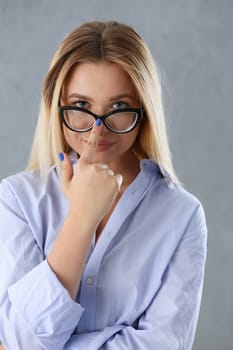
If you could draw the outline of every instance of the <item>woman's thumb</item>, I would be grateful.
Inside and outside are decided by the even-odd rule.
[[[66,187],[69,183],[71,180],[73,176],[73,167],[72,162],[67,154],[61,152],[59,153],[59,157],[61,164],[61,182],[62,186]]]

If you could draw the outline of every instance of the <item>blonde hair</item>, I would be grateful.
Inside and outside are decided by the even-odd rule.
[[[169,147],[163,108],[161,86],[157,68],[152,56],[146,44],[136,32],[129,26],[116,22],[90,22],[82,25],[69,34],[63,41],[56,52],[53,58],[47,75],[43,85],[40,111],[32,149],[27,169],[35,169],[39,170],[42,177],[46,178],[50,167],[54,164],[59,169],[58,153],[62,151],[66,153],[70,151],[69,145],[65,141],[59,116],[58,106],[62,88],[69,74],[75,66],[81,63],[104,61],[118,64],[127,72],[133,83],[142,103],[144,115],[134,147],[134,151],[138,159],[149,158],[161,165],[170,175],[174,182],[178,182],[176,175],[173,168]]]

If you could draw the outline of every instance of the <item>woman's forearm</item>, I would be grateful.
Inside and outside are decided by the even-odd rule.
[[[61,186],[70,204],[70,209],[62,228],[58,236],[48,257],[48,263],[61,282],[68,291],[73,299],[75,299],[93,236],[96,229],[101,220],[110,208],[116,196],[120,189],[122,181],[122,176],[111,171],[106,164],[97,164],[94,162],[97,151],[98,142],[100,138],[101,130],[100,124],[96,124],[93,128],[80,158],[76,167],[76,171],[74,173],[72,163],[67,155],[60,154],[60,158],[62,163],[61,172]]]
[[[95,224],[86,219],[85,215],[77,209],[77,211],[70,210],[60,232],[48,257],[48,263],[60,281],[68,291],[70,294],[72,299],[75,299],[80,282],[83,270],[95,229]]]

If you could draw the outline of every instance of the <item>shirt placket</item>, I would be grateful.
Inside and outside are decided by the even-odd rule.
[[[149,189],[152,182],[150,177],[142,176],[137,179],[137,180],[132,186],[128,188],[127,193],[124,194],[114,210],[101,235],[96,246],[91,248],[91,253],[87,262],[84,270],[80,287],[80,298],[79,302],[84,309],[84,312],[77,329],[78,332],[88,332],[95,331],[96,306],[98,289],[98,277],[100,272],[102,259],[112,239],[116,235],[122,224],[139,203]],[[92,243],[93,246],[94,239]]]

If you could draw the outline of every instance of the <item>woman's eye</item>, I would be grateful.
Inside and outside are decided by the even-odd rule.
[[[87,102],[85,101],[76,101],[75,104],[76,107],[83,108],[87,108]]]
[[[113,109],[121,109],[129,107],[128,106],[128,104],[127,103],[122,101],[117,101],[119,102],[115,102],[113,105]]]

